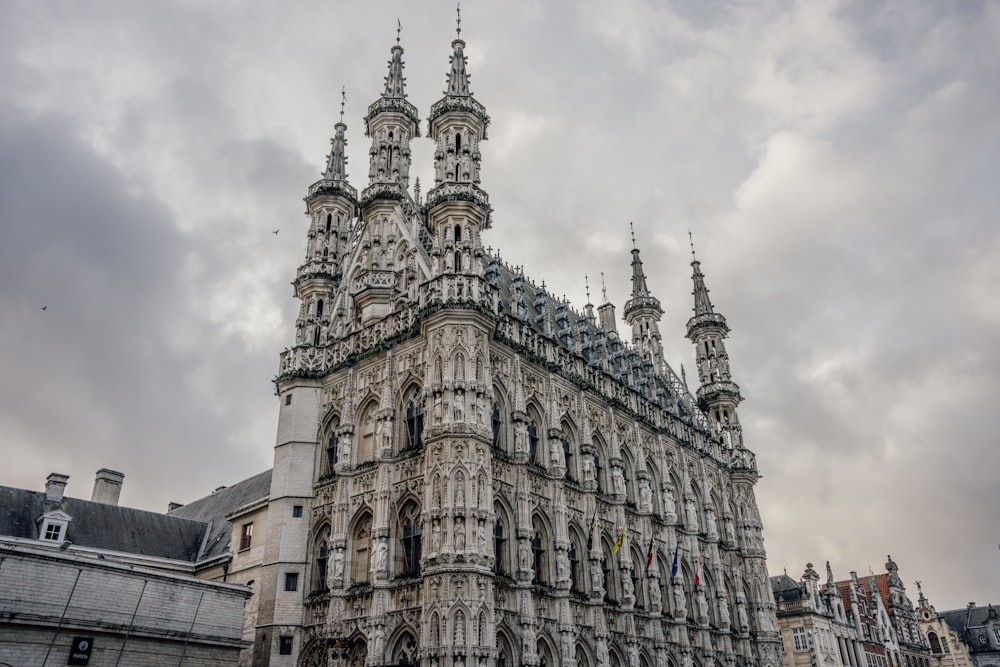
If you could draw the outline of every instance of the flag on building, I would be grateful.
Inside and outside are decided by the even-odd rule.
[[[645,569],[646,573],[653,562],[655,551],[655,538],[651,537]]]
[[[623,546],[626,532],[627,525],[623,525],[621,532],[617,540],[613,546],[612,552],[615,556]]]
[[[696,568],[695,579],[695,585],[697,586],[701,584],[702,578],[702,565],[703,561],[702,557],[699,557]]]
[[[678,574],[679,568],[679,551],[680,545],[678,540],[675,548],[675,552],[672,565],[671,572],[671,576],[675,578]]]

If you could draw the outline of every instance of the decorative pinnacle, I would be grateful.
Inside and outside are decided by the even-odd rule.
[[[458,39],[460,39],[461,27],[461,19],[460,2],[456,4],[457,19],[456,17],[456,34]]]
[[[340,123],[343,123],[346,99],[346,87],[342,86],[342,97],[340,115]]]
[[[601,274],[602,292],[602,305],[609,303],[606,292],[606,286],[604,273],[602,270]]]
[[[397,36],[396,41],[397,45],[399,45],[401,41],[401,22],[399,18],[397,18]]]
[[[695,250],[693,242],[693,236],[690,230],[689,229],[688,235],[689,233],[689,241],[691,249],[693,261],[697,261],[695,253]]]
[[[635,237],[634,230],[633,222],[630,221],[629,226],[630,226],[631,238],[634,250],[636,247]]]
[[[585,274],[585,290],[587,299],[587,303],[589,304],[591,299],[590,295],[589,284],[589,278],[587,274]]]

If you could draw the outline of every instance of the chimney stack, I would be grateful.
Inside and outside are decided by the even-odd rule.
[[[103,468],[97,471],[91,501],[111,505],[117,505],[119,500],[124,474],[107,468]]]
[[[70,475],[52,472],[47,478],[45,489],[46,499],[50,501],[62,501],[64,492]]]

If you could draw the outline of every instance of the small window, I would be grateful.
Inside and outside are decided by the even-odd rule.
[[[303,511],[303,506],[299,505],[295,505],[293,508],[293,518],[301,518]]]
[[[292,401],[292,394],[290,391],[285,397],[285,405],[291,405]]]
[[[290,572],[286,573],[285,580],[285,591],[296,591],[298,583],[298,572]]]
[[[241,551],[251,548],[253,529],[253,523],[252,522],[242,525],[240,544],[240,551]]]
[[[279,655],[291,655],[293,647],[293,637],[289,636],[281,636],[279,639]]]
[[[804,651],[808,649],[808,645],[804,628],[796,627],[792,629],[792,634],[794,645],[794,651]]]
[[[46,526],[43,538],[44,540],[55,541],[60,541],[62,534],[62,527],[61,525],[49,523]]]

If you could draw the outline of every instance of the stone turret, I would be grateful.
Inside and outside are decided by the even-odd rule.
[[[632,343],[646,362],[651,363],[658,372],[662,372],[664,362],[661,336],[658,325],[663,312],[659,300],[652,296],[647,285],[639,250],[635,245],[635,238],[633,232],[632,265],[632,297],[626,302],[623,312],[626,323],[632,327]]]

